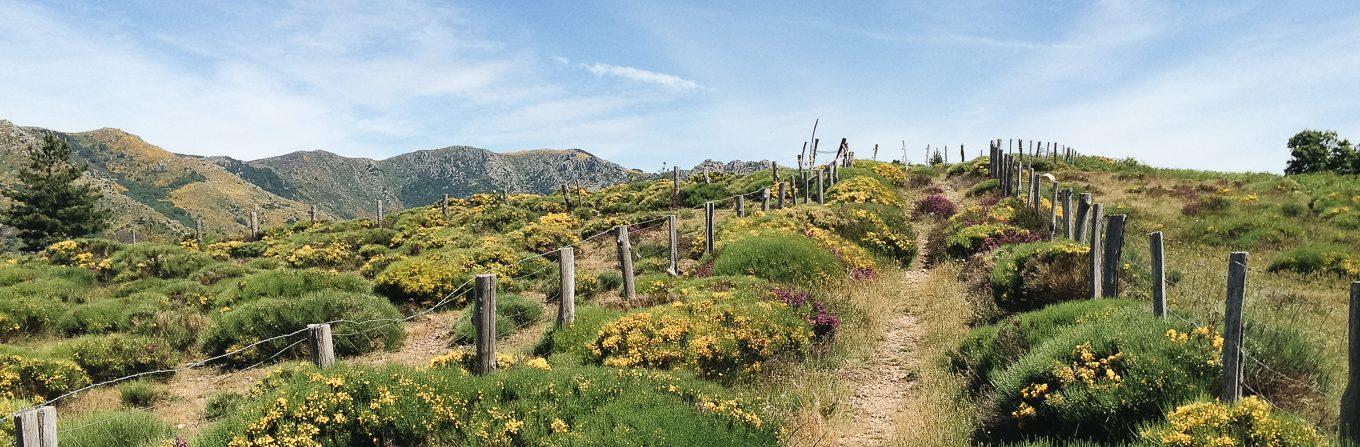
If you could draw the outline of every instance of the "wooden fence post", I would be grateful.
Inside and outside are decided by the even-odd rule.
[[[569,190],[566,184],[562,184],[560,188],[564,199],[564,205],[567,211],[573,211],[573,205],[571,201],[570,194]]]
[[[761,210],[764,212],[768,212],[770,209],[771,196],[770,193],[770,188],[762,188],[759,193],[761,197]],[[781,191],[783,183],[779,183]],[[782,193],[781,195],[780,201],[782,201]]]
[[[42,406],[25,410],[14,417],[14,432],[15,442],[18,447],[57,447],[56,412],[54,406]]]
[[[259,234],[259,220],[257,211],[250,211],[250,228],[252,240],[258,238]]]
[[[825,191],[823,182],[825,169],[823,169],[819,174],[817,180],[817,203],[820,205],[824,204],[824,193]]]
[[[1100,204],[1092,204],[1091,211],[1092,216],[1090,230],[1091,234],[1089,239],[1090,261],[1090,283],[1091,291],[1090,298],[1097,298],[1101,296],[1101,288],[1103,284],[1102,277],[1103,270],[1102,265],[1103,260],[1101,242],[1101,238],[1098,236],[1103,218],[1103,206]]]
[[[560,292],[558,313],[556,323],[558,327],[568,326],[574,323],[575,313],[575,279],[574,247],[569,246],[559,249]]]
[[[735,213],[737,217],[745,217],[746,214],[745,209],[745,197],[742,195],[737,195],[735,198]]]
[[[667,272],[672,276],[679,276],[678,263],[679,256],[678,245],[678,223],[676,215],[668,215],[667,222],[669,238],[669,266]]]
[[[444,194],[441,203],[441,213],[442,217],[446,219],[448,218],[448,214],[449,194]],[[564,194],[565,196],[566,187],[565,183],[563,186]]]
[[[1222,350],[1221,362],[1223,367],[1223,377],[1221,393],[1221,400],[1226,403],[1232,403],[1241,398],[1243,364],[1242,339],[1244,333],[1242,316],[1245,287],[1247,252],[1232,252],[1229,259],[1227,289],[1224,322],[1224,342]]]
[[[495,274],[478,274],[475,280],[475,299],[472,319],[475,328],[476,360],[474,372],[480,374],[485,374],[494,371],[497,366],[495,356],[496,334],[496,301],[495,297],[496,279]]]
[[[203,223],[201,218],[195,218],[195,239],[197,243],[200,250],[204,249]]]
[[[714,204],[710,201],[705,203],[705,253],[712,253],[714,248]]]
[[[772,183],[778,183],[779,180],[778,173],[777,163],[774,161],[770,161],[770,167],[772,175]]]
[[[1340,433],[1342,442],[1347,442],[1353,445],[1360,445],[1360,281],[1351,283],[1350,293],[1348,327],[1348,378],[1346,387],[1341,399],[1340,420]]]
[[[1062,198],[1063,224],[1064,238],[1073,239],[1073,216],[1072,195],[1073,191],[1070,187],[1063,190]]]
[[[1127,215],[1122,214],[1110,215],[1106,228],[1105,239],[1103,246],[1104,266],[1102,290],[1102,297],[1117,298],[1119,294],[1119,275],[1122,265],[1121,259],[1125,225],[1127,219]]]
[[[1091,206],[1091,194],[1087,193],[1079,194],[1074,224],[1074,235],[1073,239],[1078,242],[1085,242],[1088,224],[1089,220],[1088,216]]]
[[[310,205],[309,210],[309,216],[310,224],[314,226],[317,222],[317,209],[315,205]]]
[[[332,335],[332,329],[330,324],[327,323],[323,324],[308,324],[308,333],[309,345],[311,349],[311,358],[314,364],[320,368],[328,368],[332,366],[336,360]]]
[[[782,182],[778,183],[777,190],[777,195],[776,208],[781,209],[785,207],[786,184],[791,186],[792,180],[787,182]],[[796,203],[797,199],[796,195],[791,199]]]
[[[1059,182],[1055,180],[1053,185],[1050,203],[1050,215],[1048,240],[1051,241],[1055,240],[1058,226],[1058,219],[1057,212],[1059,204]]]
[[[620,270],[623,278],[623,286],[621,296],[630,301],[636,298],[632,255],[630,239],[627,225],[621,225],[616,228],[616,234],[618,258]]]
[[[1163,233],[1159,231],[1149,234],[1152,281],[1152,298],[1153,316],[1163,320],[1166,316],[1166,300],[1165,289]]]

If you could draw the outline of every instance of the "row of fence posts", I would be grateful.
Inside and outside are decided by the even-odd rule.
[[[1056,235],[1060,226],[1064,237],[1089,244],[1089,257],[1091,298],[1103,297],[1118,298],[1120,289],[1119,276],[1127,215],[1117,214],[1105,217],[1103,206],[1093,202],[1090,193],[1080,194],[1073,214],[1072,188],[1059,190],[1058,180],[1053,180],[1050,239]],[[1245,326],[1243,314],[1248,256],[1248,252],[1234,252],[1229,255],[1225,298],[1223,335],[1224,339],[1221,355],[1223,371],[1219,398],[1224,402],[1234,402],[1242,397],[1244,363],[1243,339]],[[1347,384],[1341,400],[1339,428],[1342,442],[1360,444],[1360,281],[1350,283],[1347,326],[1348,347],[1347,351],[1348,367]],[[1000,191],[1006,195],[1018,195],[1025,177],[1028,177],[1028,204],[1038,208],[1040,203],[1039,175],[1031,167],[1028,176],[1023,176],[1025,160],[1036,156],[1023,154],[1023,144],[1019,155],[1002,147],[1002,139],[992,140],[988,171],[991,177],[998,180]],[[1161,231],[1149,233],[1152,313],[1158,318],[1166,318],[1167,312],[1164,235]],[[1068,148],[1061,153],[1070,163],[1077,153]],[[1061,223],[1057,218],[1057,209],[1061,205],[1063,212]],[[1099,237],[1103,225],[1104,239]],[[1056,151],[1048,154],[1056,159]]]

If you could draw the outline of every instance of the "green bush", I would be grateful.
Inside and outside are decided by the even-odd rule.
[[[1221,371],[1218,361],[1220,338],[1210,330],[1189,330],[1155,318],[1142,309],[1129,309],[1107,317],[1081,323],[1039,344],[1010,366],[993,377],[992,386],[976,435],[980,441],[1006,441],[1041,436],[1109,442],[1127,441],[1134,437],[1139,426],[1160,419],[1165,408],[1207,393],[1214,388]]]
[[[520,328],[536,323],[542,319],[543,309],[539,303],[524,297],[513,294],[497,294],[495,329],[497,339],[504,338]],[[472,344],[475,340],[475,328],[471,321],[474,311],[474,305],[468,305],[465,309],[462,316],[452,330],[454,344]]]
[[[57,347],[55,352],[62,356],[70,358],[86,372],[94,381],[104,381],[133,374],[173,368],[178,354],[166,342],[144,336],[114,333],[110,334],[85,336],[69,340]],[[164,378],[168,376],[158,376],[155,378]]]
[[[1279,253],[1274,257],[1268,267],[1269,271],[1273,272],[1290,271],[1303,274],[1322,272],[1347,273],[1342,263],[1348,259],[1347,250],[1341,247],[1329,244],[1305,243]]]
[[[132,244],[110,257],[110,270],[118,281],[123,281],[151,277],[167,279],[172,278],[185,278],[199,269],[213,263],[212,257],[202,252],[188,251],[178,246],[149,244]]]
[[[26,336],[31,336],[44,333],[52,329],[68,310],[69,305],[59,302],[52,302],[39,297],[19,295],[0,291],[0,339],[6,340]]]
[[[1301,237],[1304,233],[1297,222],[1278,218],[1262,213],[1254,213],[1247,215],[1235,215],[1217,219],[1206,220],[1195,223],[1189,230],[1190,242],[1198,242],[1206,245],[1224,247],[1240,250],[1260,249],[1264,247],[1277,247]]]
[[[577,306],[575,322],[568,326],[554,328],[544,336],[536,346],[534,351],[537,355],[546,356],[553,354],[562,354],[584,358],[589,353],[588,348],[602,327],[624,314],[620,311],[600,306]]]
[[[1085,245],[1069,241],[1029,243],[1005,246],[993,253],[994,264],[988,279],[998,308],[1012,312],[1026,311],[1065,301],[1089,297],[1089,265],[1090,249]]]
[[[593,367],[554,367],[551,371],[516,366],[489,376],[460,375],[437,369],[339,367],[321,371],[310,368],[276,375],[262,382],[261,393],[229,418],[208,428],[195,444],[202,447],[225,447],[237,436],[249,444],[269,439],[297,439],[300,444],[330,447],[361,445],[557,445],[597,444],[622,445],[763,446],[778,444],[774,425],[765,421],[750,402],[714,384],[654,372]],[[331,415],[327,423],[317,423],[312,414]],[[330,398],[338,394],[352,397],[344,400]]]
[[[337,273],[314,269],[283,269],[263,271],[249,275],[224,288],[220,294],[216,306],[231,305],[266,298],[289,298],[298,297],[311,292],[323,290],[332,290],[341,292],[366,293],[370,291],[371,287],[368,281],[357,275],[349,273]]]
[[[845,275],[844,267],[836,256],[806,237],[792,235],[744,237],[730,243],[718,254],[712,270],[714,275],[750,275],[774,281],[805,284],[818,283]]]
[[[1249,396],[1231,404],[1203,400],[1179,406],[1167,413],[1165,422],[1144,429],[1141,434],[1142,442],[1137,445],[1170,447],[1219,445],[1234,446],[1308,447],[1331,444],[1312,425],[1296,417],[1276,411],[1267,401],[1254,396]]]
[[[142,408],[148,408],[163,400],[169,394],[158,385],[145,381],[138,380],[124,383],[118,387],[120,397],[120,401],[124,406]]]
[[[211,286],[228,279],[246,276],[256,271],[247,266],[233,262],[218,262],[204,267],[190,276],[190,279],[197,281],[204,285]]]
[[[948,256],[955,259],[965,259],[977,253],[993,247],[988,243],[994,244],[1000,241],[1013,242],[1024,242],[1038,240],[1029,230],[1005,223],[986,223],[982,224],[965,226],[945,239],[945,251]]]
[[[206,401],[204,409],[204,418],[208,420],[216,420],[233,414],[249,399],[244,394],[233,392],[224,392],[211,395]]]
[[[169,304],[164,297],[153,293],[140,292],[126,297],[100,299],[72,307],[64,313],[55,323],[55,327],[59,332],[69,336],[88,334],[99,334],[118,331],[129,332],[138,327],[153,324],[157,313],[166,308]]]
[[[837,234],[858,244],[878,254],[895,260],[904,265],[909,265],[917,253],[916,234],[911,224],[911,219],[901,208],[881,205],[861,204],[841,204],[833,207],[836,217],[833,227]]]
[[[966,196],[970,197],[974,197],[996,192],[1000,190],[1000,181],[997,179],[989,179],[977,183],[966,192]]]
[[[151,447],[163,445],[173,436],[173,428],[150,412],[139,409],[117,410],[96,412],[77,418],[59,420],[58,430],[60,434],[59,440],[62,447]]]
[[[333,325],[332,331],[335,336],[335,354],[340,357],[356,355],[383,349],[394,349],[400,346],[405,334],[401,324],[394,322],[403,316],[390,302],[376,296],[335,290],[324,290],[309,293],[297,298],[263,298],[248,302],[230,311],[215,316],[203,337],[203,352],[211,356],[217,356],[272,337],[303,330],[310,324],[344,320]],[[280,353],[280,358],[301,358],[305,352],[305,343],[293,344],[305,337],[305,332],[294,336],[271,340],[224,359],[225,363],[235,366],[248,365]]]
[[[0,352],[0,399],[14,399],[30,401],[37,399],[47,400],[91,384],[89,376],[74,362],[67,360],[51,359],[10,352]]]

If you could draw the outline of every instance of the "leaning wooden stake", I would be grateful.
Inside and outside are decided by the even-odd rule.
[[[1104,238],[1103,249],[1102,297],[1117,298],[1119,294],[1119,272],[1122,266],[1122,249],[1124,237],[1124,232],[1127,216],[1123,214],[1118,214],[1109,216]]]
[[[1224,340],[1221,359],[1223,370],[1223,377],[1220,397],[1223,402],[1232,403],[1241,398],[1243,364],[1242,343],[1244,322],[1242,316],[1245,287],[1247,252],[1232,252],[1229,260],[1227,289],[1224,322]]]
[[[307,326],[308,330],[308,339],[311,350],[311,358],[314,364],[320,368],[327,368],[333,365],[336,360],[332,335],[332,329],[330,324],[325,323],[323,324],[310,324]]]
[[[57,447],[56,412],[54,406],[42,406],[40,407],[27,409],[14,416],[14,437],[17,447]]]
[[[623,287],[620,295],[630,301],[636,298],[635,283],[631,245],[628,229],[626,225],[616,226],[616,234],[618,258],[620,270],[623,278]]]
[[[735,198],[735,213],[737,217],[745,217],[746,214],[745,209],[745,197],[741,195],[737,195]]]
[[[1091,211],[1092,216],[1090,228],[1091,236],[1089,240],[1090,287],[1091,291],[1090,298],[1097,298],[1101,296],[1101,288],[1103,284],[1102,277],[1103,270],[1102,265],[1103,260],[1101,246],[1101,238],[1097,236],[1099,233],[1103,218],[1103,206],[1100,204],[1092,204]]]
[[[770,204],[771,200],[770,193],[770,188],[762,188],[759,192],[761,199],[761,211],[766,212],[770,211]],[[782,183],[780,183],[780,184],[782,188]],[[781,199],[782,202],[782,196]]]
[[[564,205],[567,211],[573,211],[573,206],[568,187],[566,184],[561,185],[561,190],[563,197],[564,201]]]
[[[204,247],[203,223],[201,218],[195,218],[195,239],[201,251]]]
[[[777,163],[774,161],[770,161],[770,166],[772,177],[772,183],[776,183],[779,181]]]
[[[669,244],[669,266],[667,272],[672,276],[679,276],[678,263],[679,258],[678,243],[678,223],[676,215],[668,215],[667,221]]]
[[[252,239],[258,238],[259,234],[259,223],[258,212],[254,211],[250,211],[250,227],[251,235]]]
[[[1078,242],[1085,242],[1088,224],[1089,220],[1088,216],[1091,206],[1091,194],[1087,193],[1079,194],[1074,224],[1074,234],[1073,239]]]
[[[1163,233],[1161,231],[1149,233],[1149,243],[1151,263],[1152,283],[1152,299],[1153,315],[1160,319],[1164,319],[1166,315],[1166,299],[1165,290]]]
[[[448,216],[449,194],[444,194],[441,203],[441,216],[447,220]],[[565,183],[563,186],[564,196],[565,198],[566,187]]]
[[[712,253],[714,248],[714,205],[711,201],[705,203],[705,253]]]
[[[575,322],[575,278],[574,247],[568,246],[559,249],[560,292],[558,313],[556,323],[558,327],[568,326]]]
[[[475,280],[475,297],[472,321],[475,329],[476,358],[474,373],[485,374],[494,371],[497,366],[495,356],[496,332],[495,326],[496,312],[496,299],[495,295],[496,283],[496,276],[492,274],[478,274]]]
[[[1360,445],[1360,281],[1351,283],[1350,292],[1348,327],[1348,376],[1347,385],[1341,399],[1340,420],[1340,433],[1342,441],[1356,445]]]
[[[310,205],[309,210],[309,218],[311,226],[317,224],[317,209],[315,205]]]

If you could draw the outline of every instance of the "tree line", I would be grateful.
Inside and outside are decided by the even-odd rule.
[[[1297,174],[1327,172],[1342,174],[1360,174],[1360,155],[1349,140],[1340,138],[1335,131],[1322,131],[1309,129],[1299,132],[1288,140],[1287,147],[1291,153],[1291,158],[1288,162],[1285,170],[1285,174]]]

